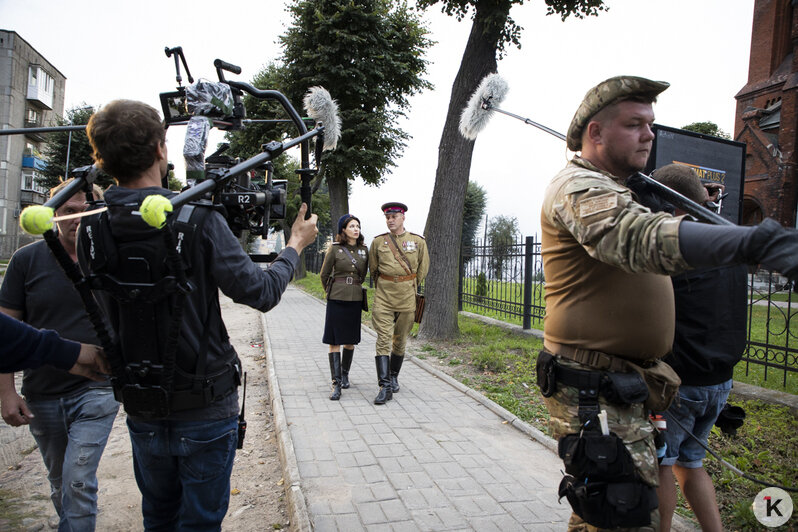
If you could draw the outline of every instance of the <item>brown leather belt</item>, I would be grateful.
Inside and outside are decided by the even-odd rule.
[[[402,276],[391,276],[384,274],[380,274],[379,278],[395,282],[401,282],[408,281],[412,280],[416,278],[416,273]]]
[[[628,362],[617,357],[602,352],[589,350],[566,345],[544,339],[544,348],[551,353],[562,357],[599,370],[616,371],[628,371]]]
[[[348,276],[346,277],[337,277],[333,278],[333,282],[341,283],[345,283],[349,285],[360,285],[363,283],[359,279],[352,276]]]

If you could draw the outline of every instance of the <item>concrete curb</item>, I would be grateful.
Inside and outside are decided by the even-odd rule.
[[[268,377],[271,406],[274,418],[275,430],[281,462],[283,466],[286,498],[292,529],[302,532],[311,532],[313,528],[310,521],[305,498],[301,488],[299,471],[292,439],[283,407],[283,403],[275,368],[266,324],[265,313],[261,313],[261,322]]]

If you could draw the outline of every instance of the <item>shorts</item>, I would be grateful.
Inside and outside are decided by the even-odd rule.
[[[667,446],[661,466],[671,466],[675,464],[685,468],[692,469],[700,468],[706,453],[704,448],[673,421],[673,417],[686,429],[698,438],[702,443],[706,445],[711,430],[729,395],[732,385],[732,379],[722,383],[709,386],[680,386],[678,397],[664,415],[667,422],[667,427],[663,434]]]

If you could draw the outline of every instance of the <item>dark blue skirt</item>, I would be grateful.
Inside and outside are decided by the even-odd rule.
[[[327,300],[325,327],[322,341],[324,344],[333,345],[340,345],[359,344],[361,337],[361,301],[353,301]]]

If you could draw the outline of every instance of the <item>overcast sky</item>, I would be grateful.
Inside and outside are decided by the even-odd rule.
[[[511,15],[523,28],[521,49],[510,48],[498,68],[511,89],[501,108],[565,133],[575,110],[587,90],[604,79],[619,74],[638,75],[672,83],[655,106],[658,123],[677,128],[696,121],[713,121],[730,134],[734,133],[735,95],[747,82],[754,0],[605,0],[610,10],[590,19],[561,21],[557,16],[545,16],[545,1],[529,0],[522,6],[513,8]],[[0,28],[16,31],[66,76],[66,109],[86,103],[97,107],[119,97],[142,100],[160,109],[158,93],[175,89],[174,63],[164,55],[164,47],[183,46],[193,76],[214,79],[213,59],[220,58],[244,68],[238,79],[249,81],[261,67],[281,55],[275,40],[289,21],[281,0],[228,2],[147,0],[124,2],[89,0],[0,0]],[[413,136],[387,183],[378,188],[353,184],[349,209],[361,219],[366,239],[386,230],[378,205],[391,200],[408,204],[406,227],[422,233],[435,180],[438,147],[452,85],[471,25],[470,20],[459,22],[432,9],[423,16],[436,44],[428,53],[428,78],[436,88],[411,99],[412,109],[402,127]],[[515,216],[524,235],[539,233],[539,214],[543,187],[570,158],[563,141],[510,117],[497,114],[477,139],[470,177],[488,191],[488,216]],[[184,128],[169,128],[170,158],[177,159],[182,151]]]

